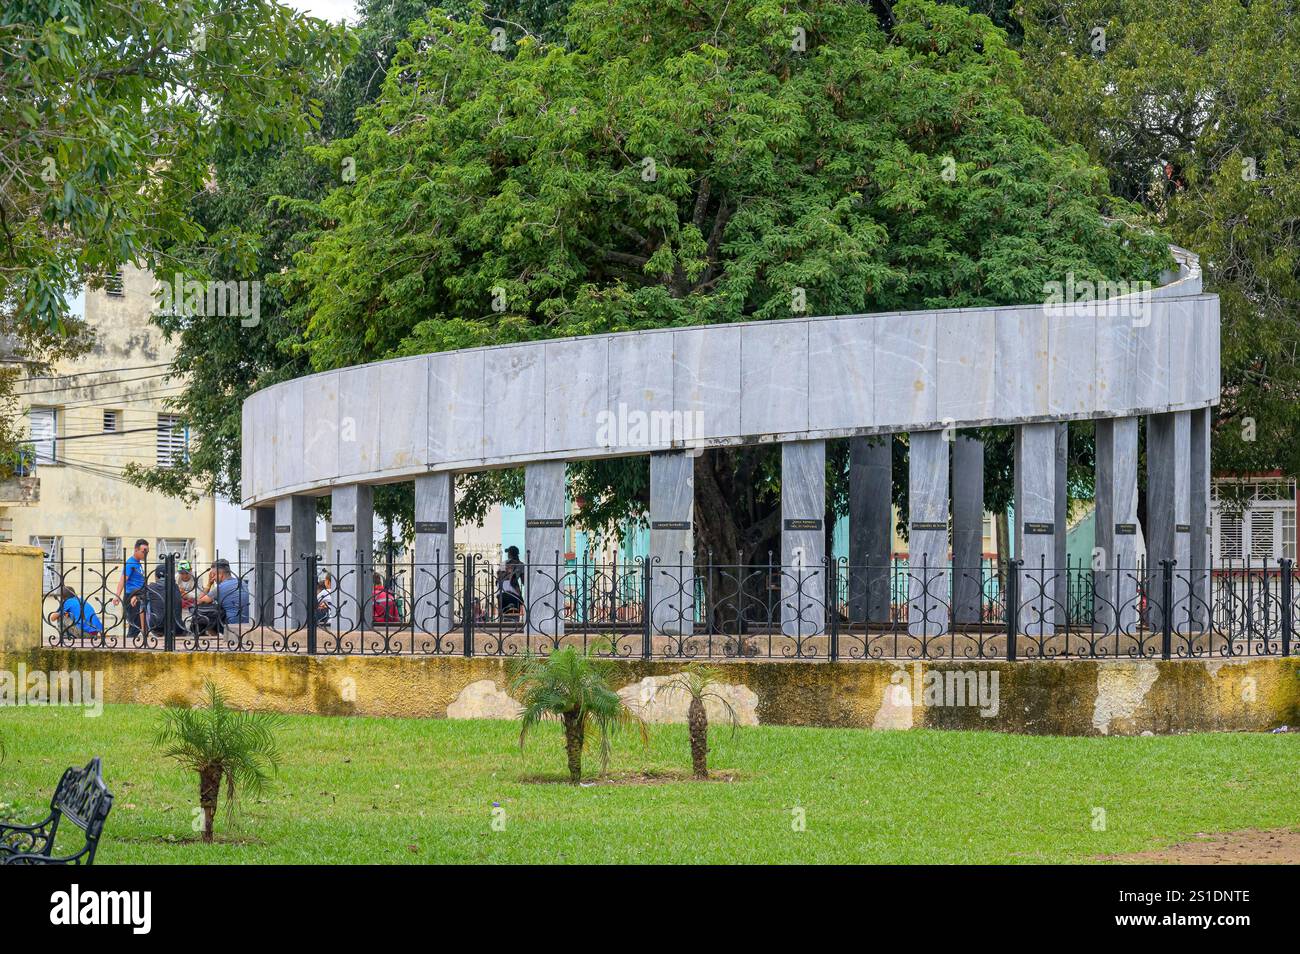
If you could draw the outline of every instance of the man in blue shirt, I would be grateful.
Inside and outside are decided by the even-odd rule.
[[[126,560],[121,577],[118,582],[114,603],[120,605],[125,594],[126,602],[127,636],[139,635],[140,630],[140,620],[144,610],[143,592],[146,582],[144,564],[148,557],[149,545],[147,540],[141,538],[136,540],[132,556]]]
[[[60,591],[61,604],[59,609],[48,615],[51,622],[66,620],[65,632],[74,635],[92,636],[102,634],[103,630],[102,624],[94,609],[85,601],[77,597],[73,588],[65,585]]]
[[[200,606],[200,617],[209,625],[221,630],[226,625],[244,624],[249,622],[249,596],[246,584],[233,575],[228,560],[218,559],[213,565],[210,575],[211,583],[207,591],[197,599]],[[210,610],[202,610],[205,606],[219,609],[219,613],[214,613]]]

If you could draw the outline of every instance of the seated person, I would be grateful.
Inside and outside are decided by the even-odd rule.
[[[177,585],[180,590],[182,599],[181,607],[184,612],[192,612],[196,604],[199,585],[198,577],[194,574],[192,564],[188,561],[181,561],[178,565],[178,574]]]
[[[167,625],[167,589],[171,587],[171,632],[181,633],[186,631],[182,615],[183,595],[179,586],[168,578],[165,566],[158,566],[154,573],[154,580],[145,588],[146,609],[149,631],[156,634],[166,633]]]
[[[208,589],[198,597],[195,613],[196,631],[211,630],[222,631],[226,625],[249,623],[249,596],[248,589],[244,582],[233,575],[228,560],[220,559],[213,564]]]
[[[61,603],[59,609],[49,614],[49,622],[61,622],[61,631],[70,635],[81,635],[90,636],[103,634],[103,627],[101,621],[93,608],[87,602],[76,596],[74,588],[64,585],[59,592]]]
[[[316,594],[316,611],[318,624],[328,627],[333,611],[332,592],[329,585],[329,576],[317,583]]]
[[[376,572],[373,576],[373,619],[375,623],[400,623],[400,616],[397,604],[388,588],[384,586],[382,575]]]

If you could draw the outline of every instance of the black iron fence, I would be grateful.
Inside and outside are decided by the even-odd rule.
[[[978,567],[910,565],[906,560],[868,567],[835,560],[813,565],[677,563],[643,560],[604,563],[528,560],[497,565],[475,556],[429,562],[347,559],[337,553],[331,561],[315,555],[272,563],[235,563],[192,568],[174,555],[126,571],[122,563],[66,558],[46,566],[44,629],[46,645],[83,648],[343,654],[514,655],[572,645],[624,658],[755,658],[788,660],[1166,658],[1291,655],[1297,609],[1296,569],[1292,560],[1248,562],[1190,570],[1168,563],[1104,569],[1074,565],[1062,569],[985,561]]]

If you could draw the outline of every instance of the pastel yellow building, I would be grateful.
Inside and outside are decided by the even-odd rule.
[[[165,402],[181,390],[180,380],[169,377],[175,349],[149,320],[155,307],[153,275],[129,266],[104,289],[84,292],[71,306],[83,315],[96,337],[92,352],[39,374],[28,368],[15,389],[35,460],[30,474],[0,486],[0,542],[40,546],[50,564],[105,560],[120,563],[138,537],[150,541],[152,562],[162,552],[181,552],[198,561],[211,557],[214,545],[214,503],[208,496],[191,506],[177,499],[131,486],[122,475],[127,463],[154,466],[181,460],[188,451],[188,433]]]

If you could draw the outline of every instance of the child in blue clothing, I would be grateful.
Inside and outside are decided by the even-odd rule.
[[[60,590],[60,608],[49,615],[49,620],[54,623],[60,619],[66,620],[66,628],[75,635],[77,630],[82,635],[90,636],[102,634],[103,627],[100,619],[91,605],[77,596],[74,589],[69,586],[63,586]]]

